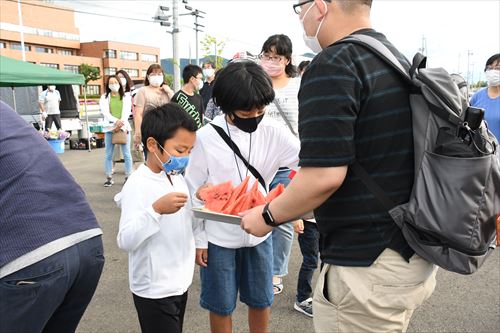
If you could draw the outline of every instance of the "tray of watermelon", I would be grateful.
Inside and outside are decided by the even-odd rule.
[[[281,194],[284,190],[284,186],[280,184],[271,191],[265,197],[258,189],[258,182],[256,181],[248,192],[249,175],[238,186],[233,187],[231,180],[202,190],[199,193],[200,198],[204,201],[205,205],[201,207],[196,207],[192,209],[195,217],[227,223],[240,225],[241,217],[237,214],[271,201]]]

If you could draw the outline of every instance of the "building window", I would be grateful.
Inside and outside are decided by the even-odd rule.
[[[58,49],[58,53],[61,55],[64,55],[69,56],[73,55],[73,51],[71,50],[64,49],[60,49],[59,51]]]
[[[116,50],[106,49],[105,48],[103,57],[106,58],[116,58]]]
[[[66,65],[65,63],[64,68],[64,70],[67,71],[78,74],[79,72],[79,66],[77,65]]]
[[[58,69],[59,69],[59,65],[58,64],[48,63],[40,63],[40,65],[47,67]]]
[[[139,71],[137,69],[133,69],[125,68],[123,70],[128,73],[130,77],[139,77]]]
[[[138,60],[138,53],[125,51],[120,51],[120,58],[126,60]]]
[[[151,62],[152,62],[156,63],[157,61],[157,57],[156,55],[148,54],[141,54],[141,57],[142,61]]]
[[[0,48],[2,48],[2,49],[7,47],[7,46],[6,42],[0,42]]]
[[[147,70],[142,70],[142,77],[144,77],[144,79],[147,75]]]
[[[100,95],[100,86],[98,85],[88,85],[85,87],[87,95]]]
[[[49,53],[49,54],[53,53],[53,49],[52,48],[40,47],[35,47],[35,51],[38,53]]]
[[[22,48],[21,43],[11,43],[11,49],[18,50],[22,50]],[[31,47],[30,46],[25,44],[24,47],[25,45],[25,51],[31,51]]]
[[[71,40],[80,41],[79,35],[75,34],[71,34],[63,32],[60,32],[42,29],[26,26],[22,26],[15,24],[0,22],[0,30],[4,30],[16,32],[23,32],[27,34],[32,34],[42,36]]]
[[[115,75],[116,73],[116,68],[112,67],[105,67],[104,70],[104,74],[107,75]]]

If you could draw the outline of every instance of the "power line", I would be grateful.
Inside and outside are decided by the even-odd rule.
[[[110,18],[114,18],[144,22],[151,23],[156,23],[155,21],[151,20],[127,17],[113,15],[96,13],[83,11],[74,9],[59,8],[57,7],[48,6],[40,4],[22,2],[23,5],[27,5],[37,7],[47,8],[57,10],[69,12],[73,12],[83,14],[92,15]],[[17,3],[17,0],[3,0],[6,1],[13,2]]]

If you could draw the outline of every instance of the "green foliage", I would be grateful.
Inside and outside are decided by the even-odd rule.
[[[80,64],[79,69],[80,73],[84,76],[85,80],[85,85],[86,85],[91,81],[95,81],[101,78],[100,73],[100,69],[97,67],[92,66],[87,64]]]
[[[169,86],[172,88],[173,86],[173,75],[169,74],[164,74],[164,82]]]
[[[474,88],[478,88],[487,87],[487,81],[478,81],[471,86]]]
[[[210,58],[215,64],[217,69],[223,68],[223,59],[222,55],[225,45],[225,41],[219,41],[213,36],[209,35],[205,35],[205,36],[200,42],[202,49],[205,53],[204,57]]]

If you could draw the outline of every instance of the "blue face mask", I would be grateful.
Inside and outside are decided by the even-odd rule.
[[[162,165],[163,168],[167,175],[173,175],[182,174],[185,170],[187,166],[189,161],[189,157],[187,156],[183,157],[179,157],[173,156],[170,154],[160,145],[163,151],[167,153],[170,157],[168,161],[166,162],[162,162],[160,158],[155,154],[155,155]]]

